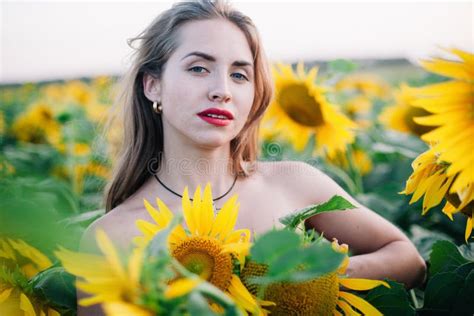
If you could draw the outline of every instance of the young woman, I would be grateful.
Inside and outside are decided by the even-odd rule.
[[[85,233],[82,244],[83,250],[92,250],[95,229],[102,228],[123,249],[129,248],[133,237],[140,234],[133,222],[139,218],[150,219],[143,205],[144,198],[152,202],[158,196],[174,211],[181,212],[181,194],[186,185],[192,193],[198,185],[211,184],[216,207],[220,208],[225,200],[234,194],[238,194],[240,206],[237,228],[248,228],[258,234],[278,225],[278,218],[298,208],[325,201],[336,194],[343,196],[359,207],[353,210],[317,215],[305,223],[330,239],[337,238],[339,242],[348,244],[353,255],[350,259],[348,274],[353,277],[380,279],[389,278],[405,283],[407,287],[412,287],[424,280],[425,264],[413,245],[401,231],[380,216],[358,203],[331,179],[315,168],[302,162],[256,162],[258,124],[272,96],[272,86],[268,64],[257,30],[250,19],[221,1],[211,2],[180,2],[157,17],[145,31],[132,41],[139,41],[134,62],[125,82],[122,98],[118,104],[124,111],[125,126],[123,150],[106,194],[106,206],[107,214],[91,225]],[[79,308],[80,315],[91,315],[94,310]]]

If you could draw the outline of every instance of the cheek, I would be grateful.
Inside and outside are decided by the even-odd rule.
[[[248,117],[253,104],[254,98],[254,91],[253,87],[251,88],[246,89],[245,93],[242,93],[240,98],[239,99],[239,111],[241,114],[241,125],[243,126],[247,120]]]
[[[196,99],[199,97],[195,94],[198,93],[199,89],[196,89],[196,84],[192,82],[186,77],[172,77],[174,78],[169,78],[167,82],[171,82],[165,88],[163,92],[163,108],[166,113],[170,114],[174,114],[176,116],[186,116],[186,113],[190,113],[194,111],[196,106]]]

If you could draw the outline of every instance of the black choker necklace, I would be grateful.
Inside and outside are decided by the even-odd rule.
[[[155,172],[154,176],[159,183],[167,190],[171,193],[181,198],[184,197],[171,189],[164,184],[158,177],[156,173]],[[226,196],[233,188],[237,180],[237,176],[236,176],[230,188],[222,195],[214,199],[213,198],[213,202],[217,201]],[[192,200],[194,199],[190,198],[191,201],[194,201]],[[219,208],[216,209],[219,210]]]

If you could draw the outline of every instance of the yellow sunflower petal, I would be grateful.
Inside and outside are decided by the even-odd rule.
[[[353,315],[356,316],[361,314],[352,309],[352,307],[346,302],[342,300],[338,300],[337,302],[337,306],[339,306],[342,310],[343,311],[345,316],[351,316]]]
[[[450,48],[452,49],[446,49],[461,58],[463,61],[470,65],[474,66],[474,54],[454,48]],[[470,69],[473,71],[474,71],[474,70]]]
[[[47,315],[50,316],[60,316],[60,313],[53,309],[49,308],[48,307]]]
[[[236,230],[229,234],[227,239],[224,241],[227,243],[246,242],[248,242],[250,239],[251,234],[249,229],[238,229],[240,230]]]
[[[170,217],[170,212],[164,204],[157,197],[157,204],[160,205],[161,203],[160,211],[156,210],[145,198],[144,200],[144,204],[147,211],[157,224],[158,224],[159,228],[163,228],[167,226],[172,218],[172,214]]]
[[[204,190],[202,203],[202,207],[201,211],[198,216],[199,216],[200,229],[200,233],[202,236],[206,236],[210,233],[212,228],[212,224],[214,220],[214,208],[213,204],[212,193],[210,183],[207,183]]]
[[[25,312],[24,316],[36,316],[36,313],[34,308],[30,300],[25,294],[21,293],[20,296],[20,309]]]
[[[223,240],[228,236],[235,224],[229,221],[237,218],[234,213],[238,213],[236,206],[237,195],[233,195],[231,198],[226,201],[221,209],[215,218],[215,220],[210,233],[210,237],[214,237]]]
[[[198,278],[182,278],[175,281],[168,285],[166,289],[164,294],[167,299],[171,299],[185,295],[192,291],[192,290],[202,282],[202,279]]]
[[[129,315],[138,316],[152,316],[155,314],[150,311],[136,305],[120,302],[108,302],[103,304],[103,308],[107,316],[131,316]]]
[[[465,241],[467,242],[472,232],[473,226],[473,218],[471,217],[467,217],[467,220],[465,234]]]
[[[250,248],[252,244],[247,242],[238,242],[236,243],[229,243],[225,244],[222,248],[222,253],[233,253],[239,255],[248,255]]]
[[[101,294],[100,295],[96,295],[85,298],[83,298],[78,301],[79,305],[86,307],[98,304],[109,301],[111,297]]]
[[[13,249],[10,245],[7,240],[0,239],[0,257],[3,258],[7,259],[16,260],[16,258],[15,253]]]
[[[455,213],[456,213],[456,208],[451,204],[450,204],[448,200],[442,210],[443,213],[452,221],[454,220],[452,214]]]
[[[151,237],[161,230],[159,226],[142,219],[138,219],[135,223],[136,227],[147,237]]]
[[[15,240],[9,239],[11,246],[19,253],[24,257],[25,257],[32,261],[37,267],[40,271],[49,268],[52,264],[51,260],[37,249],[34,247],[28,244],[22,240]]]
[[[234,275],[233,274],[230,286],[228,290],[232,298],[235,300],[236,304],[240,306],[247,311],[253,314],[261,315],[262,311],[254,298],[240,280],[241,279]]]
[[[159,208],[160,212],[160,214],[164,220],[164,226],[166,226],[170,223],[174,216],[172,212],[171,211],[161,199],[157,198],[156,197],[156,202]]]
[[[138,285],[140,281],[140,276],[144,253],[144,249],[136,248],[135,248],[132,253],[128,263],[128,271],[130,279],[132,283],[132,285]]]
[[[421,63],[422,67],[431,72],[444,76],[458,79],[463,80],[470,80],[471,76],[467,68],[461,62],[445,60],[441,59],[434,59],[436,60],[422,61]]]
[[[193,234],[200,235],[201,230],[202,232],[202,227],[203,223],[201,223],[201,219],[199,215],[201,214],[202,208],[202,207],[201,187],[197,186],[196,191],[194,192],[192,204],[192,212],[195,226],[194,231],[190,229],[192,235]]]
[[[191,233],[191,234],[195,234],[197,225],[195,217],[193,210],[193,206],[190,200],[187,186],[186,186],[183,193],[182,202],[183,213],[184,219],[188,228]]]
[[[110,265],[110,268],[114,270],[118,275],[123,277],[125,276],[125,272],[122,264],[118,254],[114,246],[111,241],[103,230],[99,229],[96,232],[96,236],[97,244],[100,249],[105,256]]]
[[[169,238],[168,239],[169,244],[172,246],[176,245],[181,242],[184,241],[187,236],[185,231],[183,227],[181,225],[177,225],[170,234]]]
[[[349,289],[356,290],[369,290],[381,285],[386,286],[384,287],[390,288],[389,284],[388,283],[384,281],[367,279],[351,278],[340,278],[339,281],[340,284]]]
[[[340,291],[339,293],[339,297],[343,299],[366,315],[373,316],[382,316],[382,314],[373,306],[363,299],[353,294],[346,292]]]
[[[0,292],[0,304],[7,300],[10,296],[10,295],[13,290],[13,288],[8,288],[4,290],[2,291],[4,292]]]
[[[78,253],[70,251],[64,248],[60,247],[58,251],[55,251],[55,255],[61,262],[66,271],[77,276],[86,277],[102,277],[107,275],[111,275],[110,267],[103,257],[98,255],[85,253]],[[90,267],[94,267],[94,269],[90,269]]]

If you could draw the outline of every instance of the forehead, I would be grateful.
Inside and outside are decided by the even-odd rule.
[[[217,60],[231,63],[236,60],[245,60],[249,62],[253,61],[251,50],[246,37],[242,31],[237,26],[231,22],[223,19],[214,19],[210,20],[194,21],[188,22],[181,26],[178,32],[178,46],[174,54],[176,58],[181,59],[187,54],[193,51],[201,51],[210,55],[215,56]]]

